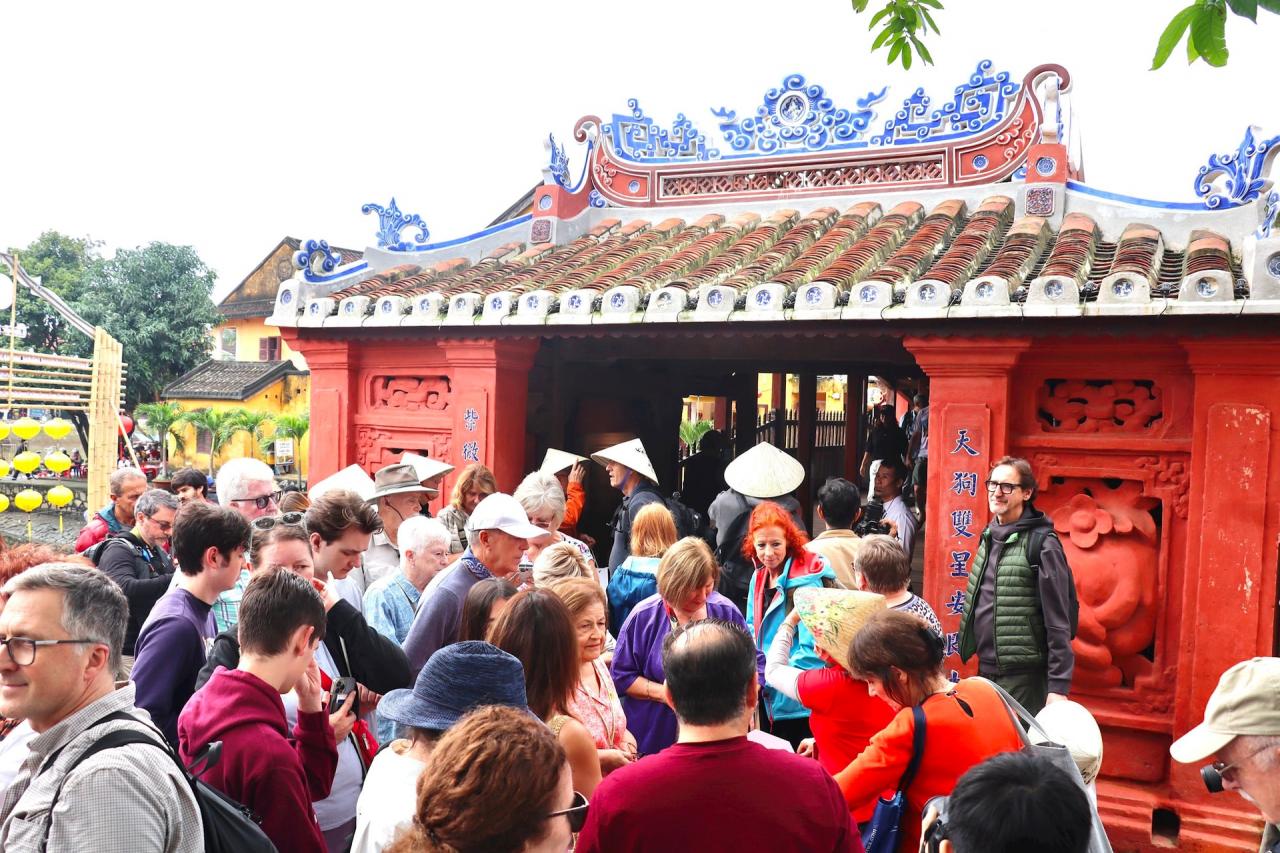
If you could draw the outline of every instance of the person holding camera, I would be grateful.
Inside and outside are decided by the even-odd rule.
[[[1212,757],[1217,760],[1201,768],[1202,779],[1211,794],[1227,790],[1237,791],[1256,806],[1269,825],[1261,848],[1264,853],[1280,853],[1275,825],[1280,822],[1280,747],[1280,667],[1280,657],[1257,657],[1235,664],[1224,673],[1208,700],[1203,721],[1172,744],[1169,750],[1172,758],[1181,763],[1196,763]]]
[[[895,458],[879,460],[879,465],[873,476],[873,495],[883,506],[881,521],[893,524],[892,528],[885,530],[897,538],[906,554],[909,563],[913,554],[918,522],[915,515],[906,505],[901,495],[907,471],[902,462]]]

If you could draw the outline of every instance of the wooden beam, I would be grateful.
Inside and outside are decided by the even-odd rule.
[[[735,455],[741,454],[755,445],[758,411],[757,406],[758,378],[755,373],[744,372],[736,377],[737,383],[734,400],[735,441],[734,446]]]

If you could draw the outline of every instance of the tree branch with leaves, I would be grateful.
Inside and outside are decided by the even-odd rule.
[[[871,50],[875,51],[884,48],[888,51],[887,64],[901,63],[904,69],[911,69],[914,54],[927,64],[934,62],[921,38],[931,30],[936,36],[941,34],[930,10],[942,11],[944,7],[940,0],[891,0],[872,15],[868,29],[873,30],[880,25],[881,30],[872,43]],[[871,0],[852,0],[854,11],[860,13],[867,11]]]

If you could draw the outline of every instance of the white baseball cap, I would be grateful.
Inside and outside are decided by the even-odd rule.
[[[501,493],[494,493],[481,500],[469,517],[466,527],[469,533],[495,529],[520,539],[535,539],[546,535],[547,531],[530,523],[523,507],[513,496]]]

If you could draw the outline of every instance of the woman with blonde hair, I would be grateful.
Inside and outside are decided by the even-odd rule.
[[[543,549],[532,564],[532,578],[534,587],[539,588],[549,587],[557,582],[573,578],[590,578],[599,586],[595,573],[577,548],[568,542],[560,542]]]
[[[417,807],[413,824],[387,851],[394,853],[560,853],[570,848],[573,833],[580,830],[587,814],[587,798],[574,791],[564,750],[550,730],[528,714],[508,707],[490,705],[471,712],[438,740],[417,787]]]
[[[631,731],[637,739],[639,755],[653,754],[674,743],[677,735],[677,718],[666,702],[662,649],[665,638],[675,628],[701,619],[716,618],[731,621],[746,629],[745,620],[734,604],[715,590],[720,571],[708,544],[695,537],[686,537],[667,549],[659,564],[657,572],[657,592],[637,605],[620,629],[611,669],[611,674]],[[764,684],[764,656],[757,653],[759,680]]]
[[[609,618],[615,629],[623,624],[637,604],[657,592],[657,571],[661,556],[676,542],[678,535],[673,516],[664,504],[653,503],[641,508],[632,526],[630,540],[630,554],[614,571],[608,582]]]
[[[467,521],[478,503],[490,494],[497,492],[496,479],[490,469],[478,462],[464,468],[453,487],[450,504],[439,513],[438,518],[450,532],[451,538],[449,552],[453,554],[461,553],[467,549],[468,543],[466,528]]]
[[[603,776],[635,760],[637,748],[636,740],[626,729],[627,722],[608,668],[603,659],[608,636],[605,593],[593,578],[572,578],[557,582],[549,588],[565,603],[569,611],[578,642],[579,660],[578,682],[568,705],[568,712],[585,726],[592,736],[598,751]]]

